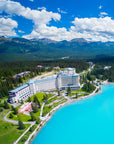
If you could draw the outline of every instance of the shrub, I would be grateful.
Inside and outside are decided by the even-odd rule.
[[[7,102],[8,101],[4,101],[4,107],[5,109],[9,109],[10,108]]]
[[[13,118],[13,114],[11,112],[9,115],[9,118]]]
[[[4,109],[0,108],[0,112],[4,111],[2,110]]]

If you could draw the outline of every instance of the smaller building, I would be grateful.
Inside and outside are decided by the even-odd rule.
[[[60,67],[58,66],[52,68],[55,70],[60,70]]]
[[[105,65],[104,70],[108,70],[112,67],[110,66],[106,66]]]
[[[13,77],[13,78],[17,78],[26,76],[30,74],[30,71],[27,71],[19,73],[14,76]]]
[[[37,68],[42,68],[44,66],[40,65],[37,65]]]
[[[90,61],[88,62],[87,62],[90,66],[94,65],[92,64],[94,63]]]
[[[22,99],[25,100],[29,97],[28,96],[32,95],[31,94],[31,91],[28,83],[25,84],[21,86],[16,88],[16,89],[9,91],[9,102],[12,103],[21,102]]]

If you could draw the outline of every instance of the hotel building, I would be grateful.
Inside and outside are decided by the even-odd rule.
[[[61,71],[57,74],[52,76],[42,78],[42,79],[29,80],[28,83],[25,84],[13,90],[9,91],[9,99],[10,103],[16,103],[21,101],[22,99],[25,100],[30,96],[31,96],[37,93],[38,92],[44,92],[54,90],[64,90],[68,88],[69,87],[71,87],[72,91],[74,89],[79,89],[80,87],[79,78],[79,74],[76,73],[75,68],[67,68],[67,70],[65,71]]]

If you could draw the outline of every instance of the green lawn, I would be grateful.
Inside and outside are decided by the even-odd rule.
[[[20,113],[20,114],[16,115],[13,114],[13,118],[9,118],[9,116],[10,114],[8,115],[8,119],[15,120],[18,121],[20,117],[21,121],[27,122],[31,120],[31,116]],[[13,112],[12,112],[13,113]]]
[[[34,96],[38,96],[37,97],[41,104],[42,102],[43,104],[43,100],[42,100],[44,95],[46,94],[44,93],[42,93],[38,92],[38,93],[34,95],[31,97],[31,101],[35,100],[34,99]],[[52,94],[48,94],[48,98],[52,97]]]
[[[60,102],[54,103],[52,108],[53,108],[59,105],[60,104],[61,104],[67,101],[68,100],[64,98],[64,100],[63,98]]]
[[[5,133],[11,129],[13,128],[11,127],[13,127],[11,123],[0,121],[0,135],[4,134]]]
[[[64,97],[62,96],[58,96],[60,97],[56,96],[54,97],[49,100],[48,101],[46,104],[52,103],[53,101],[62,99]]]
[[[83,89],[80,89],[76,90],[72,90],[70,95],[69,93],[69,97],[70,96],[76,95],[77,92],[78,96],[78,97],[83,96],[86,94],[89,94],[87,92],[82,90]]]
[[[52,110],[52,106],[44,106],[42,115],[44,116]]]
[[[38,118],[40,115],[41,108],[40,108],[37,113],[33,113],[36,118]]]
[[[0,144],[13,144],[14,141],[16,141],[21,134],[25,131],[25,129],[24,130],[18,130],[18,126],[11,126],[10,129],[7,129],[7,131],[4,131],[4,133],[0,134]],[[26,125],[26,128],[28,128],[30,125]],[[5,123],[4,122],[2,123],[3,127]],[[0,125],[1,125],[1,124]],[[6,129],[6,128],[5,129]]]

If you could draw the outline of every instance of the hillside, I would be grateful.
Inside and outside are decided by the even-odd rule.
[[[99,42],[91,42],[81,38],[82,39],[74,39],[70,41],[61,41],[59,42],[47,39],[37,39],[29,40],[21,38],[10,38],[0,37],[0,61],[4,61],[25,60],[29,60],[48,59],[60,59],[64,57],[73,58],[78,58],[76,59],[83,58],[89,58],[109,56],[114,56],[114,42],[109,42],[105,43]]]

